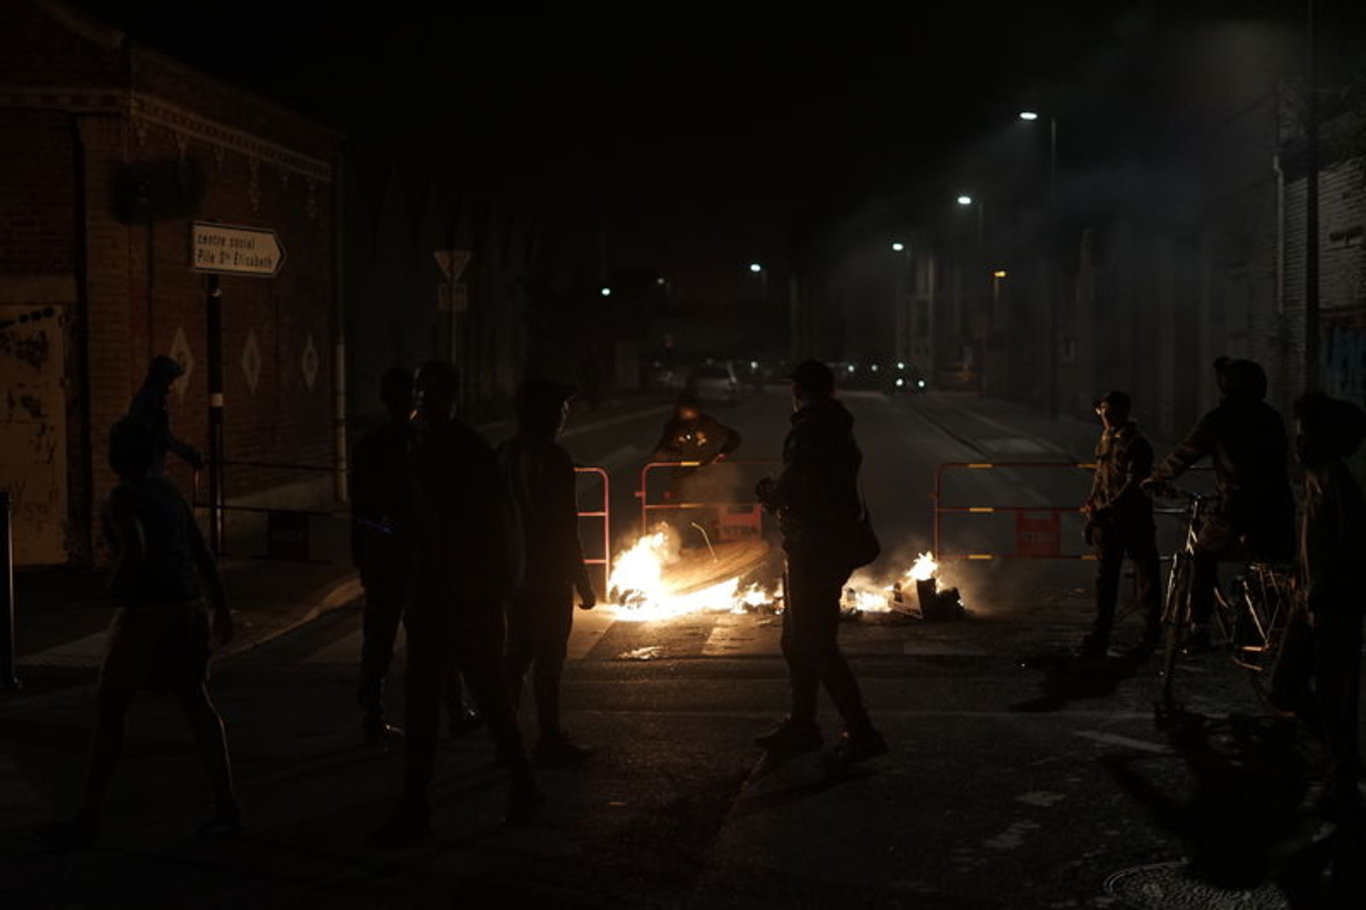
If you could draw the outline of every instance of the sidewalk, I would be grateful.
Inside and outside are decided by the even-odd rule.
[[[90,680],[102,660],[106,630],[116,607],[103,591],[107,572],[87,569],[57,568],[16,573],[16,661],[21,682],[29,689]],[[260,560],[227,560],[219,567],[238,631],[224,652],[227,656],[247,651],[331,610],[356,601],[362,593],[358,578],[350,566],[315,563],[291,563]]]
[[[115,608],[105,593],[108,570],[77,567],[19,569],[15,575],[15,647],[18,676],[28,690],[91,681],[102,659],[106,631]],[[363,593],[353,567],[345,562],[344,543],[323,547],[334,561],[294,562],[227,556],[219,566],[238,630],[224,655],[238,654],[256,647],[328,612],[359,600]],[[576,401],[572,418],[572,435],[587,433],[669,408],[665,398],[645,393],[605,400],[593,411]],[[511,420],[477,427],[493,444],[511,434],[516,426]],[[229,540],[228,553],[253,552],[239,541]],[[325,536],[334,543],[346,537],[342,530],[328,529]],[[344,522],[345,505],[339,505],[334,523]]]

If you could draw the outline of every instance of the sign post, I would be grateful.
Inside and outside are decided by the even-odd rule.
[[[209,409],[209,526],[211,551],[217,556],[222,555],[224,522],[223,497],[224,401],[222,371],[222,295],[218,276],[223,274],[262,278],[271,278],[278,274],[285,258],[285,251],[274,231],[266,228],[225,225],[213,222],[193,221],[191,227],[191,262],[194,270],[205,273],[205,287]]]

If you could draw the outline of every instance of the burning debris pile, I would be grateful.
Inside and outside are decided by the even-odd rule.
[[[966,614],[957,588],[940,590],[937,576],[940,566],[929,552],[921,553],[911,568],[889,586],[881,586],[865,582],[861,582],[847,588],[842,611],[849,618],[865,613],[875,614],[896,612],[932,621],[963,618]],[[915,601],[908,600],[908,590],[913,587],[915,592]]]
[[[660,524],[616,557],[608,584],[609,607],[620,621],[659,621],[699,612],[742,613],[774,608],[780,597],[777,585],[765,585],[751,580],[766,560],[768,548],[762,541],[739,542],[723,544],[684,554],[677,533],[668,524]]]
[[[761,540],[735,541],[684,552],[678,535],[669,525],[661,523],[616,557],[609,582],[606,607],[620,620],[642,622],[667,620],[686,615],[707,612],[740,613],[781,610],[782,594],[777,572],[769,563],[769,547]],[[845,617],[894,613],[929,620],[957,619],[966,615],[957,588],[940,590],[936,576],[939,567],[930,553],[922,553],[913,566],[889,586],[858,578],[847,588],[842,608]]]

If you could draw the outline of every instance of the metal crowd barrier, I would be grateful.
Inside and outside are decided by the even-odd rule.
[[[602,566],[603,576],[602,597],[606,596],[608,582],[611,576],[611,518],[610,476],[604,468],[589,466],[575,466],[576,477],[595,475],[601,479],[602,489],[602,502],[600,508],[593,510],[579,510],[576,515],[581,519],[585,518],[600,519],[602,528],[602,557],[584,557],[585,564]]]
[[[782,462],[774,460],[752,460],[725,459],[705,464],[700,461],[684,461],[650,462],[643,466],[640,476],[640,487],[634,494],[641,502],[641,531],[649,527],[649,521],[652,513],[690,509],[718,509],[719,524],[723,530],[730,526],[743,526],[746,532],[758,537],[762,535],[763,506],[757,499],[743,500],[718,500],[651,502],[649,498],[648,476],[654,471],[665,468],[691,468],[703,471],[713,467],[780,467]]]
[[[933,494],[933,547],[936,560],[1057,559],[1095,560],[1094,554],[1066,554],[1061,551],[1061,515],[1075,513],[1080,509],[1080,501],[1065,506],[1053,505],[943,505],[943,475],[946,470],[1045,469],[1095,470],[1095,463],[1070,462],[953,462],[940,464],[936,472]],[[992,514],[1013,513],[1016,517],[1016,549],[1009,553],[944,553],[942,543],[942,516],[949,514]],[[1039,520],[1033,516],[1041,512],[1048,517]]]

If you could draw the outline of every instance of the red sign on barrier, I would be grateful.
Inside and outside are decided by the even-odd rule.
[[[1024,557],[1056,557],[1061,554],[1060,537],[1060,513],[1055,511],[1051,512],[1032,513],[1021,511],[1016,513],[1016,545],[1017,555]]]

